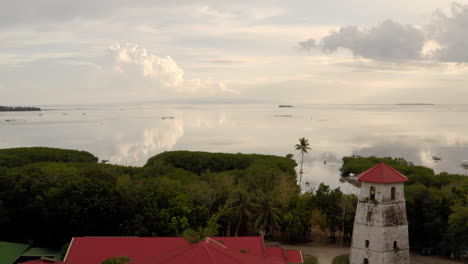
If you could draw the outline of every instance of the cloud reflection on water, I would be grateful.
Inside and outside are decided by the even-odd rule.
[[[293,153],[296,160],[300,161],[300,156],[294,149],[297,139],[303,137],[308,138],[312,149],[304,159],[304,171],[303,182],[309,182],[308,188],[316,188],[319,183],[324,182],[332,186],[346,188],[346,185],[338,182],[342,157],[352,155],[402,157],[416,164],[434,168],[437,172],[468,173],[460,165],[461,160],[468,160],[468,123],[460,121],[459,117],[468,111],[468,106],[433,106],[415,107],[388,105],[317,105],[280,109],[274,106],[219,106],[207,105],[184,108],[158,105],[157,107],[121,108],[99,108],[86,110],[87,115],[72,111],[66,116],[62,116],[61,112],[47,111],[40,118],[36,114],[20,113],[0,114],[0,119],[22,119],[27,121],[13,125],[0,123],[0,147],[43,146],[77,149],[90,151],[101,159],[109,159],[112,163],[137,166],[144,165],[148,158],[164,151],[173,150],[188,150],[218,152],[270,154],[284,156],[289,153]],[[278,118],[277,115],[290,115],[301,118]],[[443,159],[438,162],[431,160],[435,154]],[[161,120],[165,116],[171,116],[175,119]]]

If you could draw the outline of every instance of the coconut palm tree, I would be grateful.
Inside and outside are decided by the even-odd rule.
[[[299,173],[300,174],[300,178],[299,185],[301,185],[302,178],[303,172],[303,158],[305,153],[306,155],[311,148],[309,146],[308,140],[304,138],[299,138],[299,144],[296,144],[295,146],[296,150],[300,151],[301,155],[301,165]]]
[[[273,236],[273,230],[279,228],[281,223],[281,210],[276,207],[274,199],[272,195],[259,194],[257,198],[253,207],[256,211],[255,216],[255,225],[258,229],[263,231],[267,231],[270,236]]]
[[[235,236],[238,236],[239,230],[241,225],[245,222],[252,216],[251,209],[252,205],[252,201],[249,195],[243,190],[236,190],[238,191],[234,191],[227,203],[228,203],[230,208],[226,211],[230,212],[234,213],[234,214],[237,218],[237,225],[235,233]]]

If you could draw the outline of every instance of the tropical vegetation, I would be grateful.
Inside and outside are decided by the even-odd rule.
[[[193,243],[207,236],[239,236],[265,234],[266,238],[296,243],[311,240],[312,226],[322,231],[323,238],[333,243],[350,244],[357,198],[354,194],[345,194],[340,189],[321,184],[310,190],[302,193],[297,183],[295,168],[297,164],[289,155],[282,157],[267,155],[214,153],[182,151],[164,152],[153,157],[142,167],[130,167],[98,163],[96,157],[88,152],[46,148],[0,149],[0,232],[3,240],[14,242],[25,242],[44,247],[59,247],[75,236],[185,236]],[[411,247],[416,249],[432,247],[435,253],[446,255],[452,253],[459,256],[463,255],[463,245],[467,245],[467,202],[468,182],[466,176],[443,173],[435,174],[431,169],[413,165],[401,159],[353,156],[343,158],[342,174],[358,173],[382,161],[387,163],[408,176],[410,180],[405,187]]]

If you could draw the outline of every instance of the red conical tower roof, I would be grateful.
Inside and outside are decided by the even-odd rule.
[[[409,181],[408,178],[403,175],[388,165],[382,162],[375,166],[363,172],[356,176],[358,180],[363,182],[386,183],[391,183],[404,182]]]

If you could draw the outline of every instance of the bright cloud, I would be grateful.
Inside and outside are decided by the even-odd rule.
[[[205,80],[197,78],[186,80],[184,78],[184,72],[170,56],[163,58],[149,52],[144,48],[140,47],[136,44],[127,43],[122,45],[118,44],[114,44],[109,48],[114,60],[114,69],[123,74],[138,74],[153,81],[155,85],[169,89],[173,89],[177,92],[187,92],[204,96],[208,95],[210,96],[220,94],[238,94],[238,91],[228,88],[221,82],[210,80]]]

